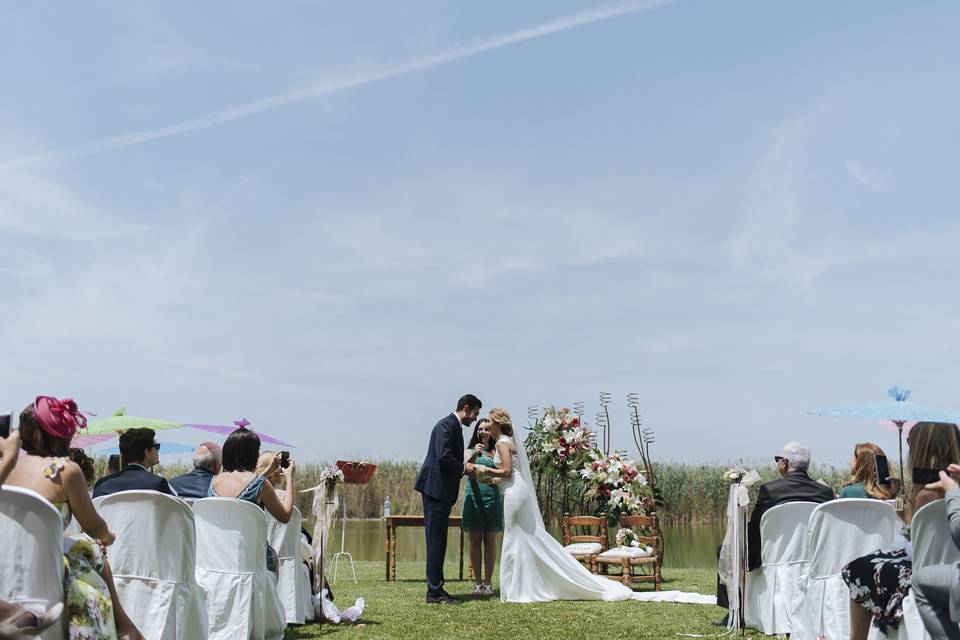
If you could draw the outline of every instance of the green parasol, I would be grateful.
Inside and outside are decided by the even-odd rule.
[[[150,428],[156,430],[165,430],[183,428],[183,424],[181,423],[157,419],[126,415],[126,408],[120,408],[110,417],[88,422],[84,435],[112,434],[135,428]]]

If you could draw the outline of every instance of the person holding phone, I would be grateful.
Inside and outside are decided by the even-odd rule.
[[[850,610],[851,640],[866,640],[871,623],[886,634],[888,628],[898,628],[903,614],[902,601],[909,591],[911,583],[912,563],[909,544],[909,524],[904,526],[902,543],[894,548],[880,550],[854,560],[842,568],[841,574],[850,589],[851,601]],[[914,426],[908,436],[908,465],[913,475],[923,469],[946,470],[951,463],[960,463],[960,430],[955,424],[922,422]],[[914,482],[906,498],[904,519],[908,523],[919,508],[930,502],[944,497],[944,490],[937,486]]]
[[[0,484],[4,483],[16,464],[19,455],[20,445],[20,438],[18,430],[4,437],[0,437]]]
[[[892,481],[888,476],[888,468],[886,464],[886,457],[882,449],[874,443],[866,442],[856,444],[850,463],[850,477],[841,488],[839,494],[839,498],[870,498],[882,500],[890,500],[895,494]],[[882,467],[884,478],[879,477],[878,471]]]
[[[281,497],[275,489],[273,484],[268,478],[281,469],[281,454],[275,454],[265,470],[260,473],[256,472],[259,457],[261,443],[258,435],[253,431],[242,426],[229,435],[222,448],[222,470],[210,483],[208,497],[227,497],[247,501],[268,512],[281,523],[288,523],[293,512],[295,463],[290,459],[287,468],[282,472],[286,479],[285,492]],[[275,550],[267,544],[267,567],[274,573],[278,573],[278,560]]]
[[[960,611],[960,572],[957,565],[935,565],[921,568],[914,572],[911,581],[918,610],[927,631],[934,640],[960,640],[960,615],[951,615],[951,610]],[[947,519],[953,544],[960,550],[960,487],[957,482],[960,477],[960,464],[950,464],[946,471],[937,471],[938,478],[936,482],[929,483],[924,487],[929,490],[945,492]]]

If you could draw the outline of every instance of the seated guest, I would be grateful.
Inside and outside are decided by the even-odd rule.
[[[213,442],[204,442],[195,449],[193,457],[193,464],[194,468],[191,472],[176,477],[170,480],[170,485],[180,498],[203,498],[208,496],[210,483],[213,477],[220,472],[222,456],[221,448]]]
[[[113,454],[109,456],[107,466],[107,475],[116,473],[120,471],[121,467],[119,454]]]
[[[9,477],[9,484],[35,491],[52,504],[60,513],[65,529],[75,517],[83,534],[64,534],[66,605],[70,638],[114,638],[142,640],[142,636],[125,612],[118,597],[104,548],[114,542],[115,537],[94,507],[87,489],[93,477],[85,477],[80,466],[69,459],[69,446],[78,429],[87,423],[72,400],[40,396],[20,414],[19,430],[25,455],[21,457]]]
[[[148,428],[134,428],[122,433],[119,440],[121,455],[125,465],[120,471],[100,479],[95,485],[93,496],[95,498],[129,490],[150,490],[175,496],[166,479],[149,471],[159,462],[160,444],[155,441],[155,432]]]
[[[850,591],[850,636],[852,640],[865,640],[868,636],[871,623],[885,634],[890,627],[897,629],[903,615],[902,600],[909,592],[912,573],[912,559],[909,548],[902,539],[900,544],[888,549],[881,549],[852,561],[842,569],[841,574]],[[955,424],[920,422],[911,429],[908,439],[908,468],[946,469],[951,464],[960,463],[960,431]],[[936,485],[913,485],[906,497],[904,520],[909,523],[916,510],[930,502],[944,497],[944,488]],[[909,539],[909,524],[904,527],[903,535]]]
[[[797,442],[788,442],[774,459],[781,478],[762,484],[759,488],[757,499],[747,527],[748,556],[748,570],[753,571],[761,566],[761,557],[760,522],[763,515],[770,509],[781,504],[800,501],[822,503],[835,499],[835,494],[830,487],[810,478],[807,472],[811,457],[809,448]],[[721,582],[718,574],[717,593],[717,605],[729,609],[729,602],[726,586]]]
[[[281,471],[286,478],[284,496],[279,497],[271,481],[267,478],[280,468],[280,454],[276,454],[268,467],[261,473],[255,473],[260,452],[260,438],[255,432],[244,427],[240,427],[231,433],[226,440],[223,447],[222,471],[211,482],[208,497],[227,497],[247,501],[265,510],[282,523],[288,523],[293,512],[295,463],[290,459],[288,468]],[[268,545],[266,550],[268,569],[275,573],[279,570],[276,552]]]
[[[896,494],[892,484],[882,485],[877,475],[876,456],[885,456],[884,452],[878,445],[868,442],[856,444],[849,468],[851,476],[842,486],[839,494],[839,498],[870,498],[882,500],[889,500]]]
[[[912,585],[919,613],[927,631],[934,640],[960,640],[960,616],[957,605],[960,601],[960,574],[956,565],[943,564],[919,568],[912,576]],[[946,472],[940,471],[940,482],[926,485],[926,489],[944,493],[946,500],[947,521],[953,544],[960,550],[960,487],[956,481],[960,476],[960,464],[950,464]],[[951,608],[955,612],[951,616]]]
[[[810,464],[811,457],[809,448],[797,442],[790,442],[784,445],[779,455],[774,457],[781,478],[765,483],[760,486],[756,502],[749,521],[747,530],[748,550],[748,570],[753,570],[761,566],[760,551],[761,547],[760,532],[760,521],[764,513],[775,506],[786,503],[803,501],[808,502],[823,503],[836,498],[832,488],[810,478],[807,472]]]
[[[53,625],[59,620],[63,610],[63,603],[56,603],[44,614],[34,613],[20,605],[0,600],[0,638],[13,637],[23,637],[23,634],[36,635],[41,631]],[[6,438],[0,437],[0,486],[4,483],[12,471],[17,462],[20,449],[20,435],[18,431],[14,431]]]

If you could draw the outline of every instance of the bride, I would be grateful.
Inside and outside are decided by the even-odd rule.
[[[556,600],[599,600],[610,601],[631,599],[634,591],[621,583],[591,573],[556,541],[546,530],[539,510],[528,459],[523,447],[516,444],[509,412],[497,408],[490,411],[491,437],[496,439],[495,469],[483,467],[481,475],[498,480],[503,496],[504,529],[500,562],[500,592],[502,601],[522,603],[541,602]]]

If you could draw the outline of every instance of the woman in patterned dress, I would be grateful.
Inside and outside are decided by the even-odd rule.
[[[66,613],[69,618],[69,639],[77,640],[144,640],[121,606],[104,550],[115,540],[105,521],[97,514],[88,492],[89,478],[85,477],[79,465],[69,459],[69,445],[77,429],[86,423],[72,400],[40,396],[20,414],[19,432],[26,455],[21,458],[11,474],[8,484],[35,491],[52,503],[59,511],[65,528],[76,517],[83,534],[65,534],[63,547],[66,573]]]
[[[903,616],[902,601],[909,591],[912,574],[912,561],[906,544],[901,544],[898,548],[882,549],[852,561],[842,569],[842,575],[851,592],[851,640],[866,640],[871,623],[885,633],[889,627],[897,628]],[[915,467],[939,469],[946,469],[949,463],[960,463],[960,430],[953,424],[922,422],[914,426],[908,437],[908,465],[911,470]],[[903,515],[908,522],[919,508],[932,501],[944,497],[942,491],[926,489],[922,486],[912,486]],[[909,538],[909,523],[903,529],[904,537]]]

